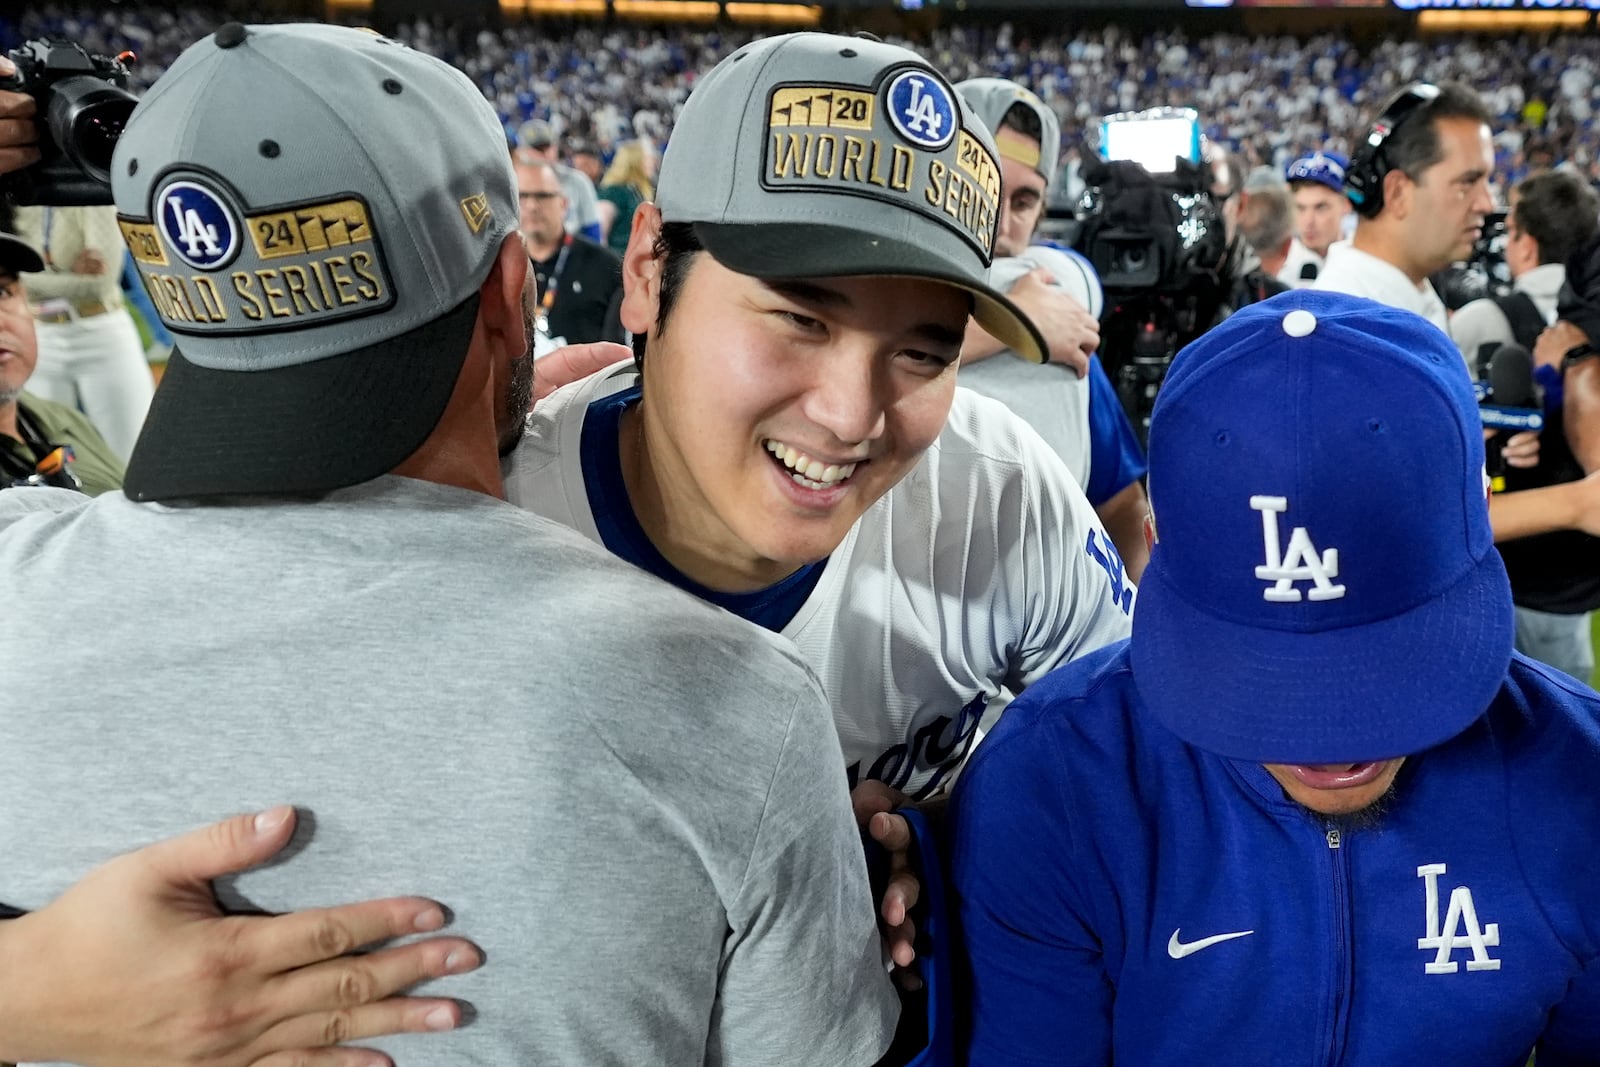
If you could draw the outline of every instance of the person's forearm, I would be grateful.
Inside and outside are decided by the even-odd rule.
[[[46,271],[27,275],[25,281],[28,298],[32,303],[37,304],[48,299],[65,299],[77,304],[99,301],[106,302],[113,288],[120,291],[120,285],[116,279],[103,275],[80,274],[64,271]]]
[[[963,340],[961,351],[961,364],[970,364],[989,358],[1005,350],[1005,345],[982,328],[975,319],[969,319]]]
[[[1600,471],[1600,357],[1588,359],[1571,366],[1564,376],[1563,422],[1572,453],[1586,472]]]
[[[1491,495],[1489,503],[1490,516],[1494,539],[1497,543],[1573,527],[1579,524],[1578,488],[1582,483],[1571,482],[1563,484]]]

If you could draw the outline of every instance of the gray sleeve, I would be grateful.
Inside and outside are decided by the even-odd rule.
[[[821,690],[811,685],[797,699],[741,889],[729,907],[730,934],[708,1044],[707,1064],[735,1067],[803,1063],[858,1067],[875,1063],[891,1045],[900,1005],[888,975],[870,894],[862,844],[852,813],[836,734]]]

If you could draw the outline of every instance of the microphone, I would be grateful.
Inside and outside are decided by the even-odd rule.
[[[1487,470],[1491,481],[1491,492],[1502,492],[1506,486],[1506,465],[1502,450],[1505,437],[1522,430],[1541,430],[1545,421],[1534,384],[1532,357],[1527,348],[1514,342],[1497,347],[1490,357],[1487,370],[1488,382],[1486,402],[1480,404],[1480,417],[1484,428],[1496,431],[1485,442]]]
[[[1312,262],[1308,262],[1302,265],[1299,275],[1299,279],[1303,281],[1311,281],[1317,278],[1319,271],[1318,265]]]

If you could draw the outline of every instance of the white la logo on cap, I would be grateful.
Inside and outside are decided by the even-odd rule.
[[[167,244],[182,261],[198,269],[209,271],[218,270],[231,262],[238,249],[238,228],[231,210],[213,191],[195,182],[183,180],[170,183],[156,195],[156,213],[161,232]]]
[[[1312,581],[1315,586],[1307,595],[1312,602],[1343,598],[1346,592],[1345,585],[1335,585],[1329,580],[1338,576],[1338,550],[1331,548],[1320,553],[1312,543],[1306,527],[1293,527],[1291,535],[1287,560],[1282,554],[1277,516],[1288,510],[1287,497],[1256,495],[1250,498],[1250,508],[1261,512],[1266,562],[1254,569],[1255,577],[1276,583],[1263,592],[1264,599],[1270,602],[1288,603],[1302,601],[1302,592],[1292,586],[1295,581]]]
[[[939,80],[926,71],[912,69],[900,74],[890,84],[886,93],[887,111],[896,131],[909,142],[935,152],[949,144],[955,135],[958,112],[952,95]]]

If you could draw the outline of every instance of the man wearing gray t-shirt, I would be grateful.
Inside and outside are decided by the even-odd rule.
[[[108,858],[223,814],[288,800],[303,811],[287,859],[216,884],[226,908],[285,913],[404,887],[445,902],[485,957],[481,969],[418,990],[470,1002],[474,1025],[444,1036],[397,1035],[372,1044],[398,1062],[438,1064],[872,1064],[888,1048],[897,1019],[831,718],[818,684],[791,648],[504,501],[498,454],[517,440],[531,387],[526,256],[517,235],[516,188],[494,115],[469,80],[443,63],[372,34],[337,27],[228,25],[188,50],[135,109],[111,167],[121,226],[164,323],[181,337],[119,493],[89,501],[43,488],[0,492],[0,590],[14,663],[0,717],[0,904],[40,910]],[[0,1006],[0,1059],[90,1061],[68,1040],[8,1046],[7,1006]],[[61,619],[93,652],[93,669],[74,669],[61,658]],[[51,953],[26,958],[50,990]],[[161,950],[152,953],[149,976],[177,973]],[[418,157],[410,148],[420,130],[437,150]],[[0,964],[17,941],[0,928]]]

